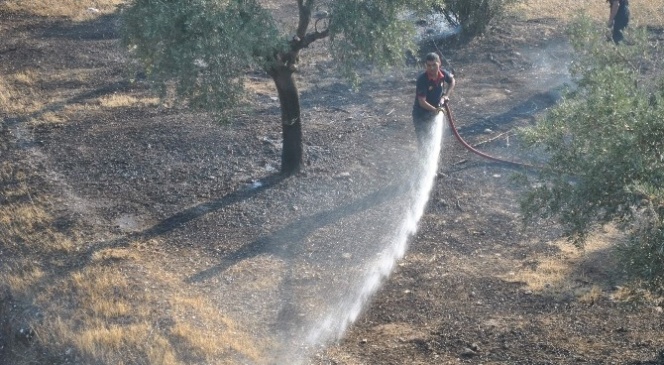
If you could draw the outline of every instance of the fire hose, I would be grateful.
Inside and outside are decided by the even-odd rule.
[[[456,138],[465,148],[474,153],[482,157],[496,162],[508,164],[523,167],[532,168],[536,168],[538,167],[529,164],[512,161],[494,157],[478,150],[465,141],[461,136],[458,131],[456,127],[453,114],[447,100],[443,105],[444,110],[446,114],[449,125],[452,132]]]

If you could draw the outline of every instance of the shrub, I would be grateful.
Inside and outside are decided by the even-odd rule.
[[[526,148],[537,148],[544,151],[549,159],[536,179],[524,177],[529,189],[522,199],[522,208],[526,221],[539,218],[556,218],[565,228],[566,235],[576,243],[582,245],[588,233],[599,225],[614,222],[624,229],[629,238],[619,251],[628,272],[664,291],[664,128],[664,79],[661,77],[656,44],[648,41],[646,30],[632,31],[630,45],[616,46],[607,41],[602,28],[593,24],[586,18],[581,18],[573,23],[570,29],[570,37],[576,56],[572,64],[571,71],[576,88],[565,96],[560,104],[552,110],[532,128],[522,130]]]
[[[444,0],[438,2],[434,7],[443,14],[449,23],[454,26],[461,26],[461,31],[463,37],[470,38],[480,35],[484,32],[491,21],[503,14],[506,6],[510,3],[516,2],[518,0]]]

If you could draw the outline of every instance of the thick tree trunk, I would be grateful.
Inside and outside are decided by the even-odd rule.
[[[293,76],[293,72],[289,69],[285,67],[270,73],[273,79],[277,88],[282,115],[282,131],[283,143],[281,163],[281,173],[290,175],[300,171],[302,164],[302,157],[303,153],[302,144],[302,133],[300,115],[300,111],[299,94]]]

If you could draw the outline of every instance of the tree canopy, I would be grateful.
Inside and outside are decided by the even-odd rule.
[[[578,244],[582,244],[589,233],[599,225],[611,222],[619,224],[629,235],[629,242],[624,246],[625,264],[636,275],[664,289],[664,279],[664,79],[661,74],[661,51],[655,42],[649,41],[645,29],[636,30],[630,33],[630,45],[615,45],[607,42],[604,32],[585,17],[574,23],[570,31],[575,57],[571,69],[575,87],[562,101],[532,128],[525,129],[522,134],[527,148],[541,150],[548,156],[548,160],[536,181],[527,180],[530,188],[521,204],[527,219],[555,217],[566,229],[566,234]]]
[[[288,54],[306,47],[315,40],[326,37],[330,39],[330,54],[347,73],[360,63],[368,63],[379,66],[404,63],[403,50],[414,47],[414,29],[411,23],[401,15],[406,11],[426,9],[426,2],[409,0],[345,0],[325,1],[297,0],[300,12],[298,23],[293,28],[279,27],[271,12],[255,0],[134,0],[124,9],[122,17],[123,40],[133,55],[142,63],[150,79],[165,87],[170,81],[177,89],[177,94],[186,97],[191,105],[215,111],[231,108],[242,100],[244,75],[250,70],[269,70],[279,63],[288,61]],[[325,11],[328,26],[323,29],[313,29],[312,18],[317,8]]]
[[[142,64],[149,77],[165,90],[168,85],[175,85],[177,95],[185,96],[191,105],[209,110],[222,110],[234,107],[242,98],[243,75],[250,68],[264,68],[271,59],[272,53],[287,49],[287,41],[280,36],[276,25],[270,14],[255,1],[234,1],[195,0],[187,1],[163,0],[135,0],[122,12],[123,40],[133,54]]]

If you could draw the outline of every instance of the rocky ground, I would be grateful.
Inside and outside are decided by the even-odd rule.
[[[285,179],[279,177],[280,132],[278,104],[268,78],[258,73],[251,78],[251,97],[257,106],[226,125],[219,124],[211,116],[160,104],[142,82],[134,82],[118,42],[115,16],[103,16],[79,23],[18,13],[1,13],[0,72],[12,95],[3,95],[8,104],[22,103],[24,109],[3,111],[0,133],[4,207],[40,206],[49,214],[26,237],[5,227],[0,256],[4,280],[1,305],[0,364],[46,363],[65,364],[130,364],[275,363],[278,351],[264,353],[300,327],[335,303],[335,290],[344,285],[352,289],[364,256],[381,250],[368,244],[390,230],[400,212],[399,184],[413,164],[415,142],[410,117],[416,67],[372,75],[356,93],[331,73],[319,46],[305,52],[299,80],[302,96],[306,166],[301,174]],[[610,249],[621,236],[611,226],[598,233],[583,251],[565,244],[556,225],[542,221],[523,228],[518,203],[521,188],[509,178],[515,173],[533,172],[486,160],[465,150],[448,132],[444,139],[438,172],[427,208],[405,256],[338,342],[312,350],[311,364],[664,364],[663,302],[627,289]],[[528,20],[512,17],[481,38],[461,47],[442,48],[459,82],[451,104],[461,136],[483,151],[510,160],[530,162],[539,157],[520,151],[514,129],[527,125],[558,100],[560,87],[569,80],[566,70],[571,52],[555,19]],[[122,273],[122,282],[101,295],[114,297],[133,310],[103,319],[121,329],[140,322],[150,323],[146,343],[164,340],[175,355],[157,360],[128,340],[111,351],[85,349],[80,336],[95,322],[82,293],[70,289],[94,270]],[[71,338],[53,339],[55,317],[61,319]],[[193,333],[215,339],[213,345],[186,333],[182,328],[193,328]],[[255,339],[267,327],[270,339]],[[234,337],[217,331],[234,327]],[[40,272],[28,281],[26,272]],[[270,329],[270,320],[283,326]]]

